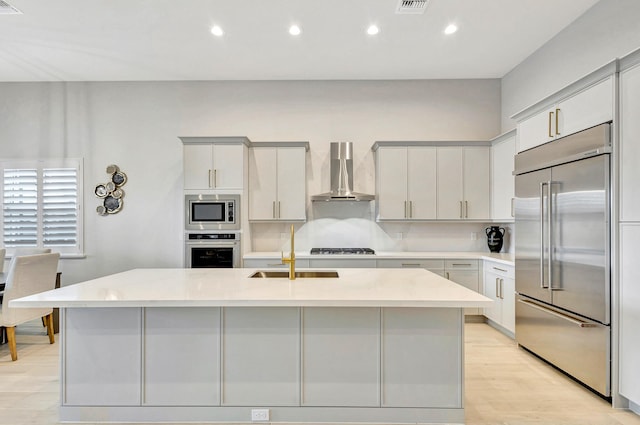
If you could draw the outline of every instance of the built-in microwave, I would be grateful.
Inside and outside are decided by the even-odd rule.
[[[213,195],[209,194],[205,195],[185,195],[185,230],[240,230],[240,195]]]

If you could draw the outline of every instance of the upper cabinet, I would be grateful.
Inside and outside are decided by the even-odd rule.
[[[640,173],[638,165],[638,158],[640,158],[640,121],[638,117],[640,113],[640,63],[620,72],[620,118],[619,127],[620,131],[619,156],[619,177],[620,221],[640,221]]]
[[[437,213],[438,219],[490,219],[490,148],[485,146],[477,147],[454,147],[437,147],[437,173],[438,177],[437,192]]]
[[[599,124],[613,120],[616,84],[614,75],[617,70],[617,61],[613,61],[555,94],[512,116],[517,122],[517,151],[520,152],[594,126]]]
[[[308,142],[278,143],[254,143],[249,156],[249,220],[256,221],[271,221],[275,220],[290,221],[306,220],[306,152],[308,148]]]
[[[247,147],[251,142],[245,137],[180,137],[183,143],[184,179],[184,190],[202,190],[206,191],[225,190],[243,190],[245,170],[245,162]]]
[[[491,216],[493,220],[504,222],[514,221],[513,199],[515,195],[514,158],[516,151],[516,129],[501,135],[492,140],[491,155],[491,181],[492,207]]]
[[[377,219],[410,221],[423,220],[487,220],[490,216],[490,151],[487,143],[481,142],[449,142],[444,147],[442,142],[376,142],[372,148],[376,153],[376,175]]]
[[[376,180],[378,207],[378,219],[395,219],[399,220],[408,219],[436,219],[436,148],[430,147],[385,146],[379,148],[376,158]]]

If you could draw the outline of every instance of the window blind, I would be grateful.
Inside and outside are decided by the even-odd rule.
[[[4,169],[3,204],[3,215],[4,245],[9,246],[36,246],[38,241],[38,177],[36,169]]]

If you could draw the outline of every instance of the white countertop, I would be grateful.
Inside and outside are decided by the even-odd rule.
[[[514,254],[504,253],[474,252],[464,252],[406,251],[378,251],[373,255],[311,255],[309,251],[295,251],[296,258],[306,259],[311,258],[317,259],[328,258],[335,259],[346,258],[379,259],[416,258],[431,259],[469,259],[488,260],[509,265],[514,266]],[[251,252],[243,255],[243,259],[278,259],[282,256],[280,252]],[[285,256],[289,253],[285,251]]]
[[[423,269],[371,269],[337,269],[340,278],[301,278],[291,281],[286,278],[248,278],[257,269],[136,269],[72,285],[11,301],[11,307],[161,307],[240,306],[367,307],[487,307],[491,305],[491,299]]]

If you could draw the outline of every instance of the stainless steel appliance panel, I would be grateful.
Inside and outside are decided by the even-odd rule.
[[[550,211],[551,215],[551,280],[552,304],[578,314],[605,324],[610,323],[609,231],[609,155],[602,155],[557,166],[552,168],[550,189],[551,193]],[[535,295],[523,292],[527,295]]]
[[[583,319],[558,309],[554,309],[527,297],[518,296],[516,304],[516,337],[519,344],[561,369],[605,396],[610,396],[610,328],[599,323]]]
[[[516,292],[526,294],[531,297],[551,303],[551,292],[549,288],[549,228],[548,201],[549,187],[548,182],[552,180],[550,168],[516,176],[516,198],[514,203],[516,244],[515,251],[515,262]]]
[[[185,235],[185,268],[237,268],[241,266],[240,234],[236,233],[189,233]]]

